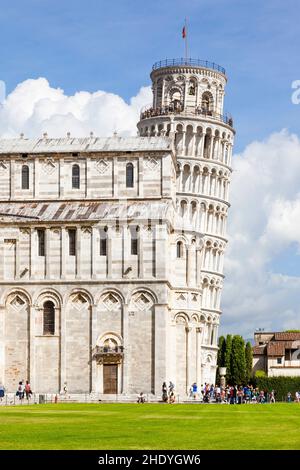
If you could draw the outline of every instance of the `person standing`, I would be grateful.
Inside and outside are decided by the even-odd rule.
[[[142,402],[142,404],[145,403],[145,397],[143,393],[144,392],[140,392],[139,397],[138,395],[137,403],[141,404]]]
[[[163,382],[162,389],[162,400],[163,402],[167,402],[168,401],[168,397],[167,388],[166,382]]]
[[[273,389],[270,394],[270,403],[275,403],[275,392]]]
[[[198,394],[198,389],[197,384],[195,381],[192,385],[192,392],[194,400],[197,398]]]
[[[65,381],[63,388],[63,390],[65,397],[67,397],[68,391],[67,384]]]

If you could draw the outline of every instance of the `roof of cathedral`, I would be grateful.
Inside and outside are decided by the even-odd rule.
[[[152,151],[166,151],[172,149],[172,140],[168,137],[163,136],[155,137],[139,137],[141,136],[129,137],[114,136],[112,137],[98,137],[76,138],[69,137],[52,139],[48,138],[28,139],[23,138],[9,139],[0,139],[0,154],[9,154],[26,153],[33,154],[56,153],[79,152],[108,152],[123,151],[127,152]]]
[[[150,219],[154,220],[167,218],[170,207],[170,202],[166,201],[150,201],[146,203],[126,200],[122,204],[122,200],[109,202],[107,201],[80,201],[26,202],[18,203],[4,202],[0,203],[0,221],[5,222],[62,221],[66,222],[71,221],[104,220],[121,219]]]

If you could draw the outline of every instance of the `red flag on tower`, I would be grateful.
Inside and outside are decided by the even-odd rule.
[[[186,27],[184,26],[182,30],[182,38],[186,38]]]

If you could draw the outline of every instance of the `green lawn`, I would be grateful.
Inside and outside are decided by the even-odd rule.
[[[300,449],[300,404],[289,404],[261,405],[211,405],[115,404],[61,404],[0,407],[0,449],[157,449]]]

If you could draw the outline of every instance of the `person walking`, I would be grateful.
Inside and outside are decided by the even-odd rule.
[[[4,386],[0,381],[0,401],[2,401],[5,395],[5,390]]]
[[[20,381],[18,385],[17,391],[16,394],[19,398],[19,400],[22,400],[24,397],[24,386],[23,381]]]
[[[26,380],[25,387],[25,391],[26,399],[29,400],[32,394],[31,388],[30,384],[28,380]]]

